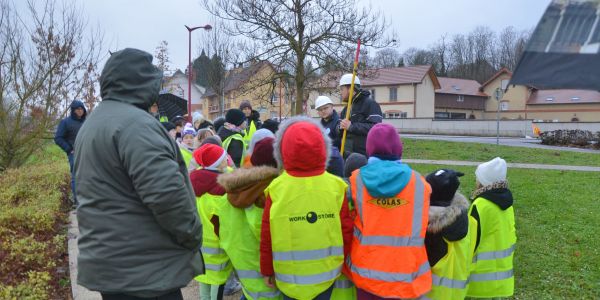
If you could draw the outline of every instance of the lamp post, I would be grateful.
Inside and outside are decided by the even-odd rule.
[[[500,100],[502,99],[503,95],[503,91],[501,88],[497,88],[495,91],[495,97],[497,101],[497,145],[499,145],[499,134],[500,116]]]
[[[188,63],[189,61],[188,68],[188,98],[187,107],[188,121],[192,123],[191,106],[192,99],[191,94],[191,84],[192,72],[191,49],[191,32],[197,29],[204,29],[208,31],[212,29],[211,25],[208,24],[203,26],[191,27],[191,28],[186,25],[185,26],[188,31],[188,44],[189,56]]]

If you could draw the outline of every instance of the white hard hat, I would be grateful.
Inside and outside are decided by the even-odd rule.
[[[329,104],[333,104],[332,100],[328,97],[326,96],[318,96],[315,101],[315,109],[318,109],[323,106]]]
[[[350,73],[346,74],[344,74],[340,79],[339,86],[350,85],[351,85],[352,77],[353,75]],[[360,85],[360,80],[358,76],[356,76],[355,79],[355,85]]]

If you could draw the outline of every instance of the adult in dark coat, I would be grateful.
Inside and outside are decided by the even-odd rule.
[[[185,286],[196,276],[204,272],[202,258],[199,251],[202,238],[202,228],[195,204],[195,198],[186,166],[176,143],[161,124],[148,112],[148,108],[157,100],[163,73],[152,64],[152,55],[140,50],[127,48],[112,54],[105,65],[100,78],[102,101],[85,123],[75,144],[75,172],[78,185],[77,193],[79,202],[77,213],[80,235],[78,241],[78,283],[103,295],[104,299],[139,299],[134,297],[160,299],[182,299],[180,288]]]
[[[360,89],[360,80],[356,76],[355,83],[355,87],[352,104],[352,108],[349,121],[345,119],[347,107],[342,110],[340,117],[340,135],[342,134],[341,130],[347,129],[347,137],[344,152],[354,152],[366,155],[366,139],[369,131],[376,123],[381,123],[383,118],[380,106],[371,97],[369,92]],[[344,74],[340,80],[340,86],[341,98],[343,102],[347,103],[350,89],[352,74]]]
[[[75,189],[75,177],[73,171],[74,148],[75,140],[82,125],[86,119],[87,113],[85,106],[80,100],[73,100],[70,106],[70,113],[69,117],[63,119],[60,123],[55,134],[54,141],[67,155],[71,174],[71,186],[73,198],[72,200],[74,205],[77,206],[77,201]]]

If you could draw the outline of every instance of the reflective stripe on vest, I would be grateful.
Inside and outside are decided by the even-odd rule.
[[[498,272],[485,273],[475,274],[471,274],[469,277],[469,282],[474,282],[493,281],[502,280],[510,278],[514,276],[512,268],[511,270]]]
[[[337,279],[334,283],[334,288],[343,289],[351,288],[355,286],[354,285],[350,280],[346,279]]]
[[[464,289],[467,285],[467,280],[457,280],[444,277],[441,277],[434,274],[432,274],[432,284],[438,286],[443,286],[448,288],[459,289]]]
[[[210,254],[214,255],[223,254],[225,253],[223,249],[219,248],[207,247],[202,246],[201,248],[201,252],[204,254]]]
[[[352,194],[358,215],[355,219],[355,228],[351,253],[346,259],[346,264],[350,270],[355,285],[375,295],[386,298],[419,298],[431,290],[430,268],[424,244],[428,216],[427,212],[429,205],[429,187],[419,173],[411,170],[409,183],[397,194],[384,197],[372,197],[363,182],[360,170],[351,175]],[[389,225],[384,227],[381,218],[394,218]],[[385,203],[389,197],[392,201],[392,206]],[[398,255],[403,259],[395,259]]]
[[[423,201],[416,201],[413,211],[412,237],[419,237],[421,234],[423,218]],[[361,174],[357,174],[356,179],[357,198],[355,200],[361,221],[362,222],[364,199],[363,194],[364,184],[360,175]],[[415,185],[415,199],[422,199],[425,189],[423,183],[420,179],[421,176],[418,172],[414,171],[416,179]]]
[[[481,252],[479,253],[473,258],[473,262],[476,262],[480,260],[491,260],[500,259],[508,257],[514,252],[516,244],[514,244],[509,248],[504,250],[495,251]]]
[[[449,241],[445,239],[443,241],[446,245],[447,253],[438,261],[432,267],[432,289],[427,295],[430,299],[443,300],[464,299],[467,293],[468,281],[471,268],[473,255],[477,238],[477,221],[472,216],[468,216],[467,233],[462,239],[455,241]]]
[[[224,270],[229,266],[229,262],[226,262],[222,264],[206,264],[205,262],[205,267],[207,270],[216,271],[220,271]]]
[[[259,232],[261,223],[257,220],[262,220],[263,209],[253,206],[252,209],[235,208],[228,202],[223,207],[219,216],[219,229],[220,245],[227,254],[234,269],[242,285],[244,295],[248,300],[269,299],[278,300],[282,298],[281,294],[277,289],[267,287],[260,272],[259,235],[254,234],[255,231]]]
[[[275,278],[280,281],[293,284],[304,285],[315,284],[324,282],[335,279],[339,276],[341,270],[341,266],[333,270],[321,273],[310,275],[297,275],[276,273]]]
[[[387,282],[402,282],[409,283],[413,282],[416,278],[430,271],[430,267],[428,261],[420,265],[417,271],[413,273],[397,273],[379,271],[363,268],[358,267],[354,266],[349,258],[346,261],[346,262],[351,271],[363,277],[374,279]]]
[[[265,195],[271,198],[272,202],[270,213],[270,226],[272,243],[273,265],[277,287],[287,296],[297,299],[311,299],[331,287],[340,274],[344,257],[340,213],[347,185],[339,178],[326,172],[320,175],[305,177],[294,177],[284,171],[281,175],[272,181],[265,191]]]
[[[469,211],[470,216],[474,209],[476,209],[480,218],[479,226],[481,229],[480,241],[472,261],[472,267],[469,278],[469,283],[466,296],[480,298],[509,297],[514,294],[513,260],[515,251],[516,237],[514,210],[512,206],[502,210],[498,205],[493,202],[482,197],[478,197],[473,202]]]
[[[228,204],[227,199],[225,195],[213,195],[206,193],[196,199],[196,204],[202,227],[202,244],[201,251],[203,256],[206,273],[195,277],[197,281],[207,284],[222,284],[226,282],[233,268],[229,262],[229,258],[220,245],[220,238],[214,233],[214,226],[210,221],[212,216],[221,214],[224,205]]]
[[[343,255],[343,247],[331,247],[327,248],[314,250],[292,251],[280,252],[273,252],[273,259],[277,261],[306,260],[313,260],[326,258],[332,256],[336,256]]]
[[[416,246],[422,246],[424,242],[424,238],[418,237],[406,237],[384,236],[363,236],[358,228],[354,228],[354,236],[358,239],[360,244],[365,246],[369,245],[372,246],[376,245],[383,246],[397,247]]]

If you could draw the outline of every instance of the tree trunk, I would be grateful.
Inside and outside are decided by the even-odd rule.
[[[297,66],[296,71],[295,77],[296,89],[296,102],[295,106],[294,115],[300,115],[303,113],[304,95],[304,83],[305,79],[304,72],[304,56],[298,56]]]

